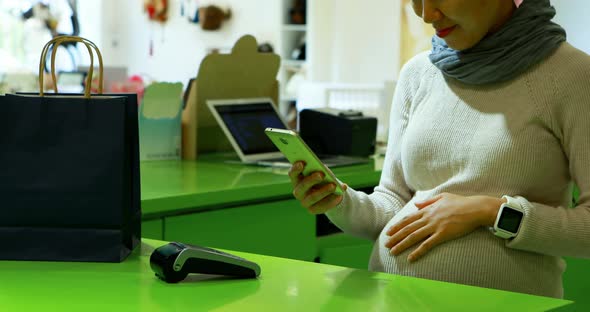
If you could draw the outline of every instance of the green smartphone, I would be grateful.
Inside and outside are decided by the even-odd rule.
[[[291,164],[293,164],[298,161],[304,161],[306,165],[302,173],[305,177],[313,172],[320,171],[324,173],[325,178],[322,184],[329,183],[334,183],[336,186],[335,195],[343,195],[343,188],[341,184],[331,171],[324,165],[316,155],[296,132],[290,130],[271,128],[266,128],[265,133]]]

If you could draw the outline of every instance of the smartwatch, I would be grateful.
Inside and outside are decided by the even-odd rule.
[[[521,224],[524,217],[524,211],[516,199],[512,197],[504,195],[502,198],[507,200],[507,202],[501,205],[496,218],[493,228],[493,233],[497,236],[506,239],[512,238],[516,236]]]

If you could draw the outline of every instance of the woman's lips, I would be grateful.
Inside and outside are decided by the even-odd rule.
[[[436,30],[436,34],[439,38],[443,38],[447,36],[455,29],[456,25],[455,26],[449,27],[444,29]]]

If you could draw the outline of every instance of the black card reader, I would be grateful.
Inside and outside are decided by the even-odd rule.
[[[150,265],[152,269],[159,278],[169,283],[176,283],[184,279],[190,273],[194,273],[231,276],[242,278],[254,278],[260,275],[260,268],[258,264],[237,256],[214,249],[201,246],[190,245],[176,242],[171,242],[154,250],[151,255],[150,260]]]

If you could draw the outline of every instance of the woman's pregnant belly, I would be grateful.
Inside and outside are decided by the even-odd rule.
[[[417,244],[396,256],[391,255],[389,249],[384,246],[389,238],[385,233],[394,224],[406,215],[417,210],[411,201],[403,210],[392,219],[382,231],[374,246],[369,266],[370,270],[464,284],[557,297],[561,296],[561,276],[564,268],[562,260],[558,258],[509,248],[505,246],[505,240],[495,236],[486,228],[481,228],[460,238],[448,241],[436,246],[419,259],[413,262],[407,260],[408,255],[420,245]]]

